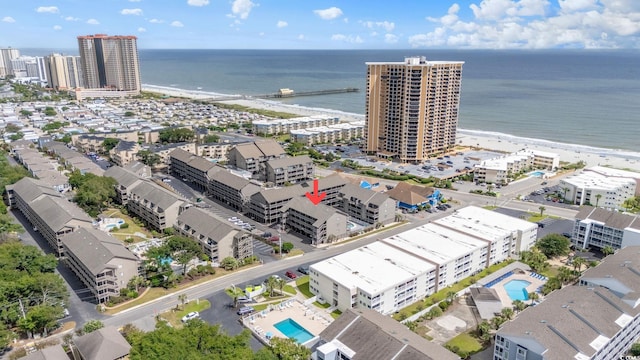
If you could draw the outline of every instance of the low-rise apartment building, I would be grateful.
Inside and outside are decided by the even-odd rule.
[[[91,228],[93,220],[81,209],[75,204],[68,200],[59,193],[38,180],[30,178],[24,178],[13,185],[11,198],[15,208],[19,210],[29,222],[44,238],[57,256],[62,256],[64,252],[61,240],[65,236],[81,228]]]
[[[363,188],[357,185],[349,183],[342,187],[339,194],[339,205],[336,207],[344,212],[350,217],[369,224],[380,224],[385,225],[395,221],[396,210],[396,201],[390,198],[386,194]]]
[[[227,143],[208,143],[204,144],[196,144],[196,154],[209,159],[214,159],[218,162],[227,162],[228,158],[227,156],[230,149],[232,148],[233,144]]]
[[[179,178],[186,179],[186,181],[191,182],[201,191],[205,191],[208,189],[209,181],[209,172],[213,173],[222,169],[214,163],[194,154],[181,149],[175,149],[170,154],[170,170],[172,174]]]
[[[359,139],[363,137],[365,125],[365,122],[353,122],[349,123],[341,123],[333,125],[295,130],[290,130],[291,141],[301,143],[310,146],[315,144],[332,143],[336,143],[342,141],[348,141],[354,139]]]
[[[318,127],[339,124],[340,118],[327,115],[312,115],[314,116],[285,119],[256,120],[252,122],[253,128],[253,133],[257,135],[262,136],[282,134],[286,134],[292,131],[302,129]]]
[[[110,158],[117,166],[121,166],[123,167],[136,160],[137,158],[137,154],[141,149],[140,145],[135,141],[130,141],[120,140],[114,148],[109,151]]]
[[[597,166],[582,170],[583,171],[578,174],[560,180],[559,186],[566,201],[572,202],[577,205],[589,205],[619,210],[624,210],[624,201],[632,197],[640,195],[638,185],[640,181],[640,173]]]
[[[619,213],[618,212],[589,206],[583,206],[575,218],[571,241],[579,249],[595,248],[601,250],[606,247],[610,247],[615,250],[630,246],[640,245],[640,220],[638,216]]]
[[[81,228],[61,239],[64,250],[64,262],[82,282],[93,295],[98,303],[104,303],[112,296],[120,296],[120,290],[126,288],[131,278],[139,275],[138,271],[140,264],[139,259],[118,240],[99,230],[88,228]]]
[[[554,170],[559,167],[559,155],[554,153],[546,152],[535,150],[522,150],[517,152],[507,155],[483,161],[474,167],[474,181],[487,183],[504,184],[511,182],[516,175],[525,171],[536,169]]]
[[[184,142],[182,143],[175,143],[163,145],[155,145],[149,146],[148,150],[153,153],[159,156],[162,164],[168,165],[170,161],[170,153],[177,149],[181,149],[187,152],[194,154],[196,153],[196,144],[191,142]]]
[[[287,187],[263,190],[252,195],[249,200],[246,215],[259,222],[269,224],[282,223],[284,219],[283,215],[286,210],[285,207],[292,198],[296,197],[300,197],[304,195],[305,191],[301,185],[296,185]]]
[[[238,229],[216,218],[211,214],[203,210],[194,207],[190,207],[181,213],[178,217],[174,228],[182,235],[190,238],[200,243],[203,251],[210,259],[213,263],[218,264],[226,257],[231,257],[241,260],[249,257],[253,255],[253,238],[248,232]]]
[[[477,273],[489,266],[507,259],[519,249],[529,249],[538,225],[504,215],[476,207],[469,207],[461,210],[462,214],[454,214],[337,256],[310,266],[310,290],[325,301],[342,310],[352,307],[364,307],[388,314]]]
[[[272,139],[266,139],[248,143],[238,144],[230,150],[228,156],[229,160],[229,164],[243,170],[245,170],[255,174],[263,173],[265,164],[269,160],[286,157],[286,153],[279,143]]]
[[[317,179],[318,181],[318,192],[326,194],[322,201],[323,204],[334,207],[338,207],[341,206],[341,198],[340,191],[349,181],[337,173],[335,173],[325,177]],[[310,181],[300,184],[303,188],[305,192],[314,192],[314,187],[313,183],[315,181]]]
[[[507,322],[496,332],[493,359],[497,360],[542,359],[621,359],[640,336],[640,277],[639,272],[640,246],[631,246],[622,249],[613,255],[607,257],[597,266],[585,271],[579,281],[579,285],[567,286],[550,294],[538,305],[525,309],[513,320]]]
[[[131,188],[128,197],[127,208],[150,227],[158,231],[162,231],[167,228],[172,228],[176,221],[179,214],[187,205],[186,199],[180,197],[172,192],[167,190],[156,184],[148,181],[144,181]]]
[[[310,241],[312,245],[316,246],[331,243],[346,236],[347,234],[347,215],[329,206],[322,204],[314,205],[310,200],[305,197],[295,197],[289,201],[285,208],[286,214],[286,219],[285,223],[287,227],[304,238]]]
[[[209,175],[209,185],[208,196],[219,202],[227,205],[236,210],[243,211],[247,208],[251,196],[261,190],[259,186],[242,177],[235,175],[228,171],[222,170]]]
[[[286,184],[294,184],[299,182],[308,180],[313,178],[315,167],[312,159],[306,155],[301,156],[281,158],[270,160],[265,163],[265,180],[277,186],[283,186]]]
[[[115,187],[117,199],[119,203],[125,206],[129,203],[129,195],[132,189],[136,186],[144,181],[143,179],[136,174],[128,170],[118,166],[113,166],[106,170],[104,176],[107,177],[111,177],[115,179],[117,183]]]

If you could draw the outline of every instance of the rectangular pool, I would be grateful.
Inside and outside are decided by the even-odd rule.
[[[315,336],[312,334],[292,319],[288,318],[284,320],[275,324],[274,323],[274,327],[287,337],[296,340],[299,344],[303,344]]]

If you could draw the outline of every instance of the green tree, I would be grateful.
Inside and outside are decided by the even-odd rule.
[[[185,293],[178,295],[178,301],[180,301],[182,309],[186,308],[185,307],[185,303],[187,302],[187,294]]]
[[[557,234],[553,233],[545,236],[537,241],[536,246],[547,258],[551,258],[557,256],[563,256],[568,254],[570,250],[570,240],[564,236]]]
[[[30,308],[25,317],[20,319],[17,324],[20,329],[26,333],[42,333],[44,337],[48,335],[48,330],[55,326],[57,320],[60,316],[60,310],[51,305],[37,305]]]
[[[269,297],[273,297],[275,288],[278,286],[278,279],[274,276],[270,276],[267,280],[266,284],[266,288],[269,293]]]
[[[105,138],[103,141],[102,146],[104,153],[108,153],[114,148],[115,148],[120,141],[120,139],[114,138]]]
[[[630,351],[629,351],[632,356],[640,356],[640,343],[635,343],[631,346]]]
[[[282,252],[285,253],[289,253],[292,249],[293,251],[294,245],[290,242],[285,242],[283,243],[282,244]]]
[[[183,275],[186,275],[186,268],[189,262],[195,258],[201,256],[203,253],[200,245],[195,241],[189,238],[182,236],[173,236],[164,244],[168,249],[171,256],[178,264],[182,265],[182,271]]]
[[[209,143],[217,143],[219,142],[220,138],[218,135],[214,134],[209,134],[202,139],[202,143],[206,144]]]
[[[574,275],[572,270],[569,268],[565,266],[561,266],[558,270],[557,277],[560,281],[560,282],[564,284],[574,279]]]
[[[584,258],[580,257],[574,257],[572,261],[574,269],[575,270],[579,272],[581,271],[582,267],[582,266],[586,264],[586,260]]]
[[[115,187],[117,184],[116,180],[110,177],[104,177],[95,175],[91,173],[87,173],[83,175],[77,176],[72,180],[70,176],[70,184],[77,186],[76,193],[74,201],[92,217],[95,217],[114,200],[116,196]]]
[[[5,133],[15,133],[19,132],[22,128],[22,127],[16,125],[11,123],[10,123],[6,125],[4,129]]]
[[[540,216],[542,217],[544,212],[546,209],[546,207],[542,206],[541,206],[538,208],[540,212]]]
[[[271,339],[270,343],[272,351],[280,360],[308,360],[311,356],[311,350],[303,345],[297,343],[294,339],[288,338],[285,339],[276,337]]]
[[[84,325],[82,329],[82,333],[85,334],[91,333],[104,327],[104,325],[102,321],[96,320],[91,320],[84,324]]]
[[[501,315],[506,319],[510,321],[514,314],[514,310],[511,308],[506,307],[501,310]]]
[[[533,302],[539,299],[539,297],[538,293],[534,292],[529,292],[528,295],[529,300],[531,300],[531,304],[533,305]]]
[[[152,167],[160,163],[162,158],[158,155],[148,150],[140,150],[137,154],[138,159],[143,163],[148,166]]]
[[[21,110],[20,113],[22,116],[26,116],[28,117],[33,115],[34,114],[30,111],[26,110]]]
[[[226,270],[233,270],[237,269],[239,265],[237,260],[233,257],[229,256],[230,257],[226,257],[220,262],[221,267],[225,269]]]
[[[64,136],[58,140],[66,144],[69,144],[72,140],[71,134],[67,134],[69,133],[65,134],[64,135]]]
[[[174,143],[191,141],[195,137],[195,133],[191,130],[186,128],[173,128],[169,129],[164,129],[159,132],[159,138],[160,142],[165,143]]]
[[[525,309],[526,305],[523,301],[519,300],[515,300],[512,302],[513,308],[517,313],[518,313]]]
[[[135,116],[135,113],[131,111],[126,111],[124,114],[125,117],[131,117]]]
[[[148,284],[148,280],[147,280],[142,276],[133,276],[129,281],[127,286],[130,290],[134,290],[135,292],[139,292],[140,287],[147,286]]]
[[[484,320],[477,326],[476,331],[478,338],[484,342],[488,342],[491,338],[491,326],[487,320]]]
[[[612,246],[608,245],[607,245],[603,247],[601,251],[605,257],[614,253],[615,253],[615,251]]]
[[[602,195],[600,194],[596,194],[595,196],[596,200],[596,204],[595,207],[598,207],[599,203],[600,198],[601,200]]]
[[[44,114],[47,116],[55,116],[57,114],[54,108],[52,107],[47,106],[45,109]]]

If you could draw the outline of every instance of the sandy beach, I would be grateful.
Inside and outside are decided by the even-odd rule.
[[[566,143],[560,143],[539,139],[524,138],[506,134],[462,129],[458,129],[457,139],[456,143],[462,146],[477,147],[509,153],[524,149],[532,149],[556,153],[560,155],[560,160],[564,162],[575,163],[581,160],[586,162],[587,166],[609,166],[614,168],[640,171],[640,153],[622,150],[606,149]],[[220,102],[236,104],[249,107],[296,114],[303,116],[309,116],[319,114],[337,116],[344,122],[362,121],[366,118],[362,115],[327,109],[310,108],[293,105],[283,104],[276,101],[250,98],[239,95],[237,99],[229,100],[232,95],[209,93],[211,92],[191,91],[175,88],[144,85],[142,90],[152,92],[161,93],[171,96],[195,99],[207,99],[214,100],[219,97]]]

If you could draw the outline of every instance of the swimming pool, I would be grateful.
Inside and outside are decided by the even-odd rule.
[[[523,280],[512,280],[503,285],[503,286],[508,295],[513,301],[518,300],[524,301],[529,299],[528,296],[527,288],[531,283],[527,281]]]
[[[312,334],[292,319],[288,318],[278,323],[273,326],[286,336],[295,340],[299,343],[302,344],[306,342],[315,336]]]
[[[348,221],[346,226],[347,228],[347,230],[352,230],[355,226],[355,224],[351,222]]]
[[[531,176],[536,177],[540,177],[540,178],[544,176],[545,174],[545,172],[541,171],[535,171],[528,174]]]

